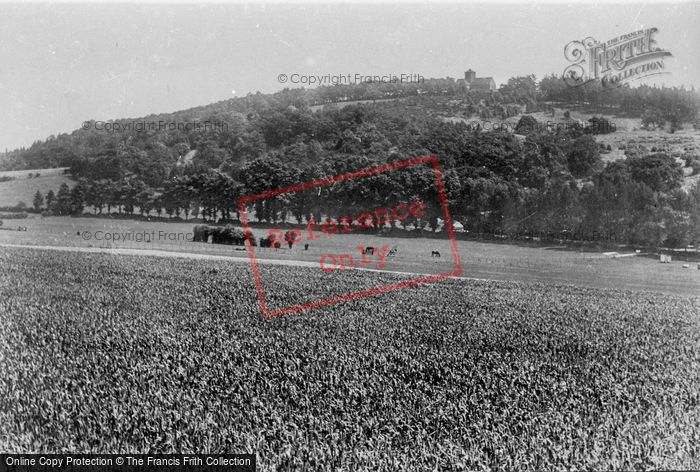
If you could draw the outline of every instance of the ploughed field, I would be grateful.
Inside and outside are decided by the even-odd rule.
[[[531,283],[461,280],[449,280],[263,321],[248,265],[237,263],[0,248],[0,450],[11,452],[255,452],[262,470],[452,470],[489,468],[502,470],[700,468],[700,302],[699,298]],[[306,298],[358,290],[401,280],[399,275],[336,271],[333,285],[316,269],[261,265],[266,292],[272,301],[293,304]]]

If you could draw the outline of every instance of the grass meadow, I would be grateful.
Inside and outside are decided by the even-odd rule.
[[[38,189],[44,197],[51,190],[57,193],[62,183],[66,182],[70,188],[76,183],[64,172],[67,168],[52,168],[50,169],[38,169],[15,171],[0,171],[0,177],[13,177],[13,180],[0,182],[0,207],[16,206],[19,202],[24,202],[28,207],[32,207],[34,195]],[[34,177],[38,172],[40,177]],[[28,174],[32,174],[31,178]]]
[[[595,287],[608,287],[700,296],[700,271],[689,257],[688,268],[682,268],[686,261],[679,259],[670,264],[660,264],[656,256],[642,254],[633,257],[611,258],[602,253],[613,249],[588,250],[588,251],[575,250],[566,246],[516,245],[495,242],[457,241],[458,253],[463,266],[463,276],[498,280],[547,281]],[[61,246],[107,250],[121,248],[249,258],[244,248],[191,241],[194,222],[156,222],[92,217],[43,217],[31,214],[26,220],[5,220],[4,230],[0,230],[0,244],[36,245],[36,246]],[[320,270],[320,258],[328,253],[337,257],[342,254],[351,254],[359,267],[361,258],[356,246],[397,247],[397,256],[386,258],[383,270],[429,274],[448,272],[455,268],[448,239],[381,237],[348,233],[347,235],[328,237],[324,236],[317,240],[306,241],[294,246],[292,250],[255,248],[256,258],[317,263]],[[267,228],[252,228],[256,238],[267,235]],[[433,250],[440,252],[441,258],[430,257]],[[27,228],[27,231],[15,231],[19,225]],[[308,252],[303,249],[304,242],[310,243]],[[621,248],[618,250],[624,254],[633,252]],[[376,268],[377,258],[374,265],[362,266],[367,268]],[[144,238],[146,234],[152,242],[146,242]]]

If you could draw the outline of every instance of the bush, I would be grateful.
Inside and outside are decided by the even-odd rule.
[[[255,240],[252,233],[247,233],[240,229],[228,223],[225,227],[202,225],[195,225],[193,232],[193,240],[196,242],[208,242],[210,235],[212,238],[212,243],[217,244],[225,244],[241,246],[245,244],[246,236],[248,234],[253,245],[255,246]]]
[[[578,178],[590,175],[595,168],[600,164],[600,156],[598,151],[599,147],[596,143],[593,137],[587,135],[576,139],[571,142],[567,151],[567,164],[569,169],[574,176]]]
[[[632,177],[635,181],[645,183],[652,191],[659,192],[667,192],[679,187],[682,183],[683,177],[681,166],[671,157],[663,153],[655,153],[643,157],[627,159],[627,161]]]
[[[695,175],[700,174],[700,160],[696,160],[692,162],[690,166],[693,170],[692,175]]]
[[[586,133],[593,134],[607,134],[616,131],[616,125],[603,117],[595,117],[595,116],[588,120],[589,124],[585,129]]]
[[[240,229],[234,227],[233,225],[227,224],[226,226],[217,228],[213,233],[213,243],[222,244],[228,244],[241,246],[245,244],[246,234]]]
[[[525,134],[537,131],[540,129],[540,124],[535,118],[531,116],[526,115],[521,117],[517,125],[516,124],[515,132],[519,134]]]
[[[693,167],[693,162],[700,160],[700,156],[688,153],[685,153],[682,157],[683,161],[684,160],[686,168],[687,167]]]

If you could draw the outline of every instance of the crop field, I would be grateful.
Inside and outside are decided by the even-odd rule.
[[[0,247],[0,442],[1,450],[21,452],[255,452],[262,470],[469,470],[700,469],[700,298],[575,287],[552,284],[464,280],[448,280],[266,321],[261,318],[248,265],[239,263],[72,253]],[[292,304],[305,292],[327,293],[319,271],[295,267],[261,267],[274,296]],[[351,272],[334,273],[333,289],[346,291],[401,280],[400,275]]]
[[[14,206],[23,201],[28,207],[32,206],[34,195],[38,189],[44,197],[51,189],[56,193],[59,189],[60,185],[65,182],[69,187],[73,187],[74,181],[67,175],[63,173],[66,168],[53,168],[49,169],[38,169],[15,171],[0,171],[0,177],[11,177],[14,179],[3,182],[0,182],[0,206]],[[38,173],[39,177],[33,177]],[[28,174],[32,174],[31,178]]]

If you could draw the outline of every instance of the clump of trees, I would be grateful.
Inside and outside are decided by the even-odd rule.
[[[244,231],[229,224],[222,227],[206,225],[195,225],[193,232],[193,241],[198,242],[209,242],[210,238],[212,243],[219,244],[227,244],[240,246],[244,245],[247,238],[249,238],[252,244],[256,245],[255,240],[252,233]]]
[[[72,189],[64,181],[59,188],[56,194],[53,190],[49,190],[45,198],[39,190],[34,194],[32,205],[35,211],[40,211],[45,204],[45,209],[48,213],[56,215],[69,215],[81,213],[84,207],[84,198],[83,193],[86,185],[83,181]]]
[[[692,124],[696,129],[700,119],[700,96],[694,88],[689,90],[684,87],[660,87],[644,85],[633,87],[627,85],[619,87],[607,88],[602,85],[600,81],[591,81],[582,86],[574,87],[567,86],[561,77],[551,74],[540,81],[539,86],[540,98],[544,100],[571,103],[587,104],[601,111],[642,118],[642,126],[649,129],[669,127],[670,133],[683,128],[683,123]]]

